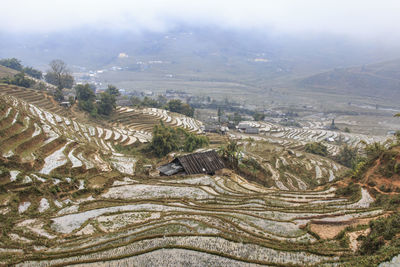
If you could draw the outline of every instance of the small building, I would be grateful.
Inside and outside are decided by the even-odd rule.
[[[225,133],[229,132],[229,128],[226,126],[221,126],[220,129],[221,134],[227,134]]]
[[[246,129],[251,127],[252,126],[248,123],[244,122],[240,122],[237,127],[240,131],[241,130],[245,131]]]
[[[246,128],[245,131],[246,134],[259,134],[259,128],[253,127],[248,127],[250,128]]]
[[[195,153],[190,154],[177,157],[171,162],[167,164],[161,166],[157,169],[160,171],[160,175],[168,176],[178,174],[188,175],[197,174],[214,174],[218,170],[224,168],[224,163],[215,150],[210,150],[210,151]]]
[[[335,142],[335,139],[332,137],[328,137],[323,140],[330,142]]]
[[[219,127],[218,125],[206,125],[204,129],[205,132],[216,133],[218,133]]]
[[[72,104],[68,101],[65,101],[60,103],[61,106],[69,108],[71,105]]]

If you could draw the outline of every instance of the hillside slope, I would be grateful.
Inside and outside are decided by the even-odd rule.
[[[11,77],[18,73],[18,71],[5,67],[1,65],[0,66],[0,78]]]
[[[380,156],[372,163],[370,168],[366,171],[364,176],[362,177],[361,182],[369,186],[380,193],[387,194],[392,194],[395,192],[400,192],[400,146],[396,146],[382,152]]]
[[[381,63],[349,68],[338,69],[310,76],[300,81],[301,86],[331,93],[340,93],[348,95],[357,95],[375,97],[390,99],[400,99],[400,60],[395,60]]]
[[[162,266],[167,262],[172,266],[200,265],[205,266],[258,266],[262,265],[285,266],[331,266],[338,262],[352,262],[354,255],[354,249],[341,239],[335,237],[348,226],[358,226],[388,215],[386,210],[374,204],[374,199],[366,188],[359,188],[353,197],[339,196],[333,182],[340,182],[340,175],[345,169],[330,159],[301,152],[302,146],[293,142],[318,139],[335,134],[327,131],[300,131],[286,127],[277,129],[275,125],[261,125],[266,133],[255,140],[241,135],[236,137],[241,144],[244,164],[249,168],[247,172],[257,178],[269,179],[264,186],[249,181],[248,176],[226,168],[213,175],[170,176],[166,177],[136,172],[140,159],[147,158],[146,164],[152,163],[152,158],[139,152],[127,155],[117,151],[117,147],[132,148],[144,141],[152,121],[163,120],[171,125],[198,132],[200,125],[197,121],[158,109],[141,109],[118,108],[111,128],[82,122],[46,109],[48,97],[39,102],[35,91],[25,90],[11,94],[0,93],[0,265],[35,266],[61,266],[79,264],[117,266]],[[347,142],[354,147],[367,136],[348,135]]]

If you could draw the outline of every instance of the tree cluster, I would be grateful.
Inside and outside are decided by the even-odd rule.
[[[255,112],[253,115],[254,120],[257,121],[263,121],[265,117],[265,115],[263,113]]]
[[[24,72],[28,75],[32,77],[41,80],[43,76],[42,72],[38,70],[31,67],[26,67],[23,69],[23,73]]]
[[[185,103],[184,103],[180,100],[172,99],[174,100],[170,100],[167,104],[167,108],[166,109],[172,112],[174,112],[186,115],[186,116],[193,117],[194,115],[194,108],[193,108],[189,105]]]
[[[383,217],[376,220],[369,221],[369,226],[371,230],[367,237],[362,236],[361,238],[362,242],[360,248],[360,253],[363,255],[371,255],[377,251],[388,242],[396,238],[400,232],[400,215],[397,213],[395,213],[390,216],[386,218]]]
[[[4,59],[1,59],[0,61],[0,65],[13,69],[18,71],[22,71],[23,67],[23,64],[22,66],[21,61],[15,58],[8,58]]]
[[[89,84],[79,84],[75,86],[76,96],[78,103],[79,108],[92,114],[95,115],[97,114],[96,100],[96,96],[94,92],[90,87]]]
[[[359,185],[352,182],[350,182],[347,186],[338,188],[335,193],[336,196],[339,197],[348,197],[352,200],[356,200],[360,195],[360,187]]]
[[[173,99],[169,101],[163,96],[159,96],[157,97],[159,98],[155,99],[148,97],[144,97],[143,101],[138,97],[131,97],[130,101],[133,106],[140,107],[145,107],[160,108],[185,115],[191,117],[195,116],[194,115],[194,108],[178,99]]]
[[[312,142],[314,143],[309,143],[305,145],[305,150],[306,152],[322,156],[326,156],[328,155],[328,151],[326,146],[320,142]]]
[[[153,136],[149,147],[158,157],[162,157],[173,151],[180,151],[191,152],[197,149],[208,145],[210,140],[205,136],[201,136],[191,133],[184,129],[180,128],[174,128],[169,126],[165,126],[162,120],[159,125],[155,125],[153,129]]]
[[[99,114],[107,116],[111,114],[116,107],[116,97],[120,95],[119,91],[114,85],[109,85],[106,91],[100,94],[100,98],[99,101],[96,101],[96,95],[93,90],[89,84],[85,84],[83,85],[79,85],[75,86],[77,101],[78,99],[78,106],[83,110],[89,112],[93,117]]]
[[[0,83],[3,83],[10,84],[27,88],[31,88],[32,87],[37,83],[33,80],[25,77],[25,73],[23,72],[21,72],[16,74],[12,77],[5,77],[0,79]]]
[[[341,164],[349,168],[353,168],[358,163],[359,159],[359,152],[357,147],[353,148],[345,144],[340,150],[338,154],[335,156],[335,160]]]
[[[239,112],[234,112],[233,116],[229,116],[229,120],[231,120],[236,124],[240,123],[239,122],[243,121],[243,119]]]
[[[32,67],[24,67],[21,63],[21,61],[15,58],[8,58],[4,59],[1,59],[0,61],[0,65],[13,69],[18,71],[23,72],[28,75],[37,79],[42,79],[42,72]]]
[[[100,101],[98,104],[98,113],[107,116],[111,114],[112,112],[116,107],[116,97],[120,95],[119,91],[115,86],[109,85],[106,91],[100,95]]]

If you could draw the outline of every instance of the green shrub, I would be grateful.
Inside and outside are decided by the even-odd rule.
[[[371,255],[378,251],[382,247],[384,246],[386,242],[392,240],[400,231],[400,217],[399,213],[395,213],[387,218],[380,218],[376,220],[370,221],[369,225],[371,229],[371,231],[367,237],[363,241],[360,247],[360,254],[365,255]]]
[[[18,71],[22,71],[23,69],[23,65],[22,65],[20,60],[16,58],[5,58],[0,60],[0,65],[13,69]]]
[[[382,153],[386,151],[386,148],[381,144],[377,142],[365,146],[365,151],[369,160],[374,160],[378,158]]]
[[[336,191],[336,196],[348,197],[352,200],[356,200],[360,195],[360,185],[356,184],[351,182],[345,187],[338,188]]]
[[[378,169],[379,173],[386,177],[390,178],[391,177],[395,174],[400,174],[400,165],[397,161],[396,156],[397,158],[398,153],[394,151],[384,151],[380,157],[382,166]]]
[[[310,143],[306,144],[305,149],[306,152],[314,154],[323,156],[327,156],[328,155],[328,151],[326,146],[320,142],[312,142],[314,143]]]
[[[352,148],[346,144],[340,149],[339,153],[335,156],[335,160],[339,163],[347,167],[352,168],[357,164],[360,158],[358,148]]]
[[[384,241],[383,237],[371,237],[369,236],[365,238],[360,247],[360,254],[365,255],[370,255],[374,253],[383,245],[384,245]]]
[[[207,137],[205,136],[198,136],[192,133],[185,133],[186,135],[185,144],[184,142],[183,150],[187,152],[191,152],[195,150],[204,146],[207,146],[209,143],[209,141]]]
[[[189,105],[189,104],[184,103],[183,104],[181,100],[173,99],[174,100],[170,100],[166,106],[166,109],[177,113],[183,114],[189,117],[193,117],[194,113],[194,108]]]
[[[379,188],[379,190],[383,191],[384,192],[392,192],[393,189],[392,188],[390,185],[386,185],[388,186],[382,184]]]
[[[20,73],[16,74],[11,78],[7,77],[3,78],[0,79],[0,83],[3,83],[15,85],[28,88],[32,87],[37,83],[31,79],[25,77],[24,71]]]
[[[371,163],[364,158],[362,160],[361,158],[353,168],[352,175],[353,178],[360,179],[365,172],[367,170]]]
[[[180,128],[174,128],[169,126],[165,126],[162,120],[159,125],[155,125],[153,129],[153,136],[151,142],[149,146],[154,152],[158,157],[162,157],[173,151],[182,151],[191,152],[197,149],[208,145],[210,140],[205,136],[199,136],[189,132],[187,130]]]
[[[114,110],[116,107],[116,99],[115,95],[111,94],[107,92],[103,92],[100,97],[100,101],[97,105],[97,109],[99,114],[105,115],[107,116],[111,114]]]

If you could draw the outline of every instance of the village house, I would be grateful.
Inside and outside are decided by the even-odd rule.
[[[160,171],[160,175],[167,176],[178,174],[186,175],[199,174],[214,174],[218,170],[224,168],[224,163],[215,150],[211,150],[209,151],[189,154],[181,156],[176,157],[173,161],[167,164],[161,166],[157,169]]]
[[[243,132],[249,134],[259,134],[259,128],[255,127],[253,127],[250,123],[244,122],[240,122],[237,127],[240,132]]]

